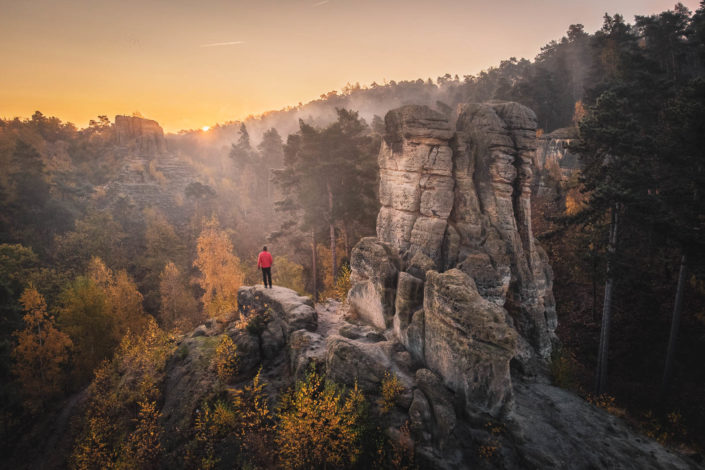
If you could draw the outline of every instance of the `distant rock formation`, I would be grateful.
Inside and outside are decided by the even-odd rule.
[[[163,130],[160,125],[156,121],[135,116],[116,115],[114,126],[117,145],[122,147],[126,147],[131,151],[140,155],[149,155],[162,154],[167,152],[167,148]]]
[[[569,147],[577,138],[577,128],[563,128],[540,136],[537,143],[537,147],[533,164],[537,172],[532,183],[532,190],[535,195],[541,196],[549,194],[555,194],[559,187],[567,182],[580,169],[580,165],[577,154],[571,152]]]
[[[117,148],[115,153],[122,158],[122,168],[115,178],[108,183],[105,188],[106,197],[104,202],[107,206],[120,202],[141,209],[148,207],[159,209],[177,227],[187,224],[189,211],[193,209],[188,205],[189,195],[188,188],[195,185],[199,188],[205,187],[196,181],[196,171],[187,161],[172,153],[168,152],[162,128],[156,121],[139,117],[118,115],[115,119],[114,127]]]

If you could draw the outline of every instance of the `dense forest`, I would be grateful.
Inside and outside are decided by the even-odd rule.
[[[268,403],[258,376],[229,403],[213,399],[182,431],[187,446],[175,448],[160,438],[161,372],[178,339],[206,321],[236,312],[238,287],[260,282],[255,258],[264,243],[270,246],[276,268],[274,282],[322,302],[329,298],[344,300],[349,285],[351,248],[363,237],[373,235],[379,209],[377,159],[387,110],[406,104],[425,104],[454,119],[460,103],[499,100],[516,101],[536,111],[541,135],[570,127],[570,151],[579,155],[580,169],[564,181],[551,181],[552,191],[532,199],[534,233],[547,249],[553,269],[561,348],[550,363],[554,382],[623,417],[651,438],[690,454],[705,453],[705,371],[698,362],[705,352],[705,213],[701,199],[705,186],[705,1],[695,13],[679,4],[672,10],[628,22],[619,15],[605,15],[602,29],[590,34],[580,25],[570,25],[564,38],[548,43],[533,60],[510,58],[479,74],[350,86],[312,102],[200,131],[150,135],[150,141],[131,138],[103,115],[83,129],[37,111],[30,119],[0,119],[0,327],[0,454],[15,467],[31,466],[26,457],[41,442],[65,453],[34,457],[58,468],[159,468],[179,462],[189,468],[220,468],[229,463],[249,468],[295,468],[385,465],[407,468],[408,460],[366,421],[365,398],[355,390],[345,391],[312,372],[289,391],[278,407]],[[342,417],[328,434],[306,438],[299,411],[315,409]],[[234,374],[232,345],[224,340],[215,347],[213,367],[225,387]],[[307,461],[299,461],[303,445],[310,445]],[[80,418],[65,422],[80,407]]]

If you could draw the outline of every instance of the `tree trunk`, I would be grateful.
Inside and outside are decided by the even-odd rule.
[[[592,314],[592,318],[593,322],[597,323],[597,268],[598,262],[597,253],[597,249],[593,247],[592,254]]]
[[[342,225],[341,223],[342,229],[344,242],[345,250],[345,254],[349,262],[351,256],[350,249],[348,232],[347,225],[345,221],[343,221]]]
[[[603,310],[598,357],[596,384],[595,390],[598,395],[605,393],[607,389],[607,377],[608,359],[609,339],[614,281],[614,257],[617,251],[618,221],[619,223],[619,204],[615,204],[611,211],[611,218],[605,287]]]
[[[313,289],[314,303],[318,303],[318,296],[317,275],[317,271],[316,264],[317,266],[316,245],[315,231],[313,228],[311,231],[312,261],[312,269]]]
[[[677,286],[671,325],[670,334],[660,393],[660,401],[665,400],[673,369],[673,365],[677,344],[678,335],[682,310],[684,289],[687,275],[687,254],[682,253]]]
[[[329,209],[329,221],[330,243],[331,258],[332,274],[332,281],[334,285],[336,280],[337,274],[336,244],[335,233],[335,229],[333,217],[333,195],[330,184],[331,183],[327,182],[327,186]]]

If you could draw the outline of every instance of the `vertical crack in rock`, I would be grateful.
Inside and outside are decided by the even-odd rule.
[[[467,413],[504,414],[512,405],[510,361],[514,361],[522,373],[534,374],[544,369],[551,353],[556,325],[551,273],[545,254],[535,243],[531,230],[530,213],[532,168],[536,147],[536,115],[529,109],[511,101],[460,105],[455,131],[451,130],[448,118],[424,106],[406,106],[390,111],[385,118],[387,129],[379,154],[381,207],[377,222],[377,238],[363,240],[354,248],[351,263],[353,283],[350,306],[360,318],[380,328],[388,328],[415,358],[439,376],[445,385],[465,399]]]

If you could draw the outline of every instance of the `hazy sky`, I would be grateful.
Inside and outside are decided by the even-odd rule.
[[[631,23],[635,14],[653,14],[673,7],[675,0],[217,0],[112,0],[0,0],[0,117],[30,116],[35,109],[85,127],[94,116],[139,113],[159,121],[166,130],[196,128],[309,101],[328,91],[342,88],[347,82],[368,84],[374,81],[435,78],[445,73],[474,74],[511,56],[533,58],[548,41],[562,37],[570,24],[581,22],[590,33],[601,27],[603,13],[622,13]],[[698,8],[698,0],[683,1],[692,11]]]

